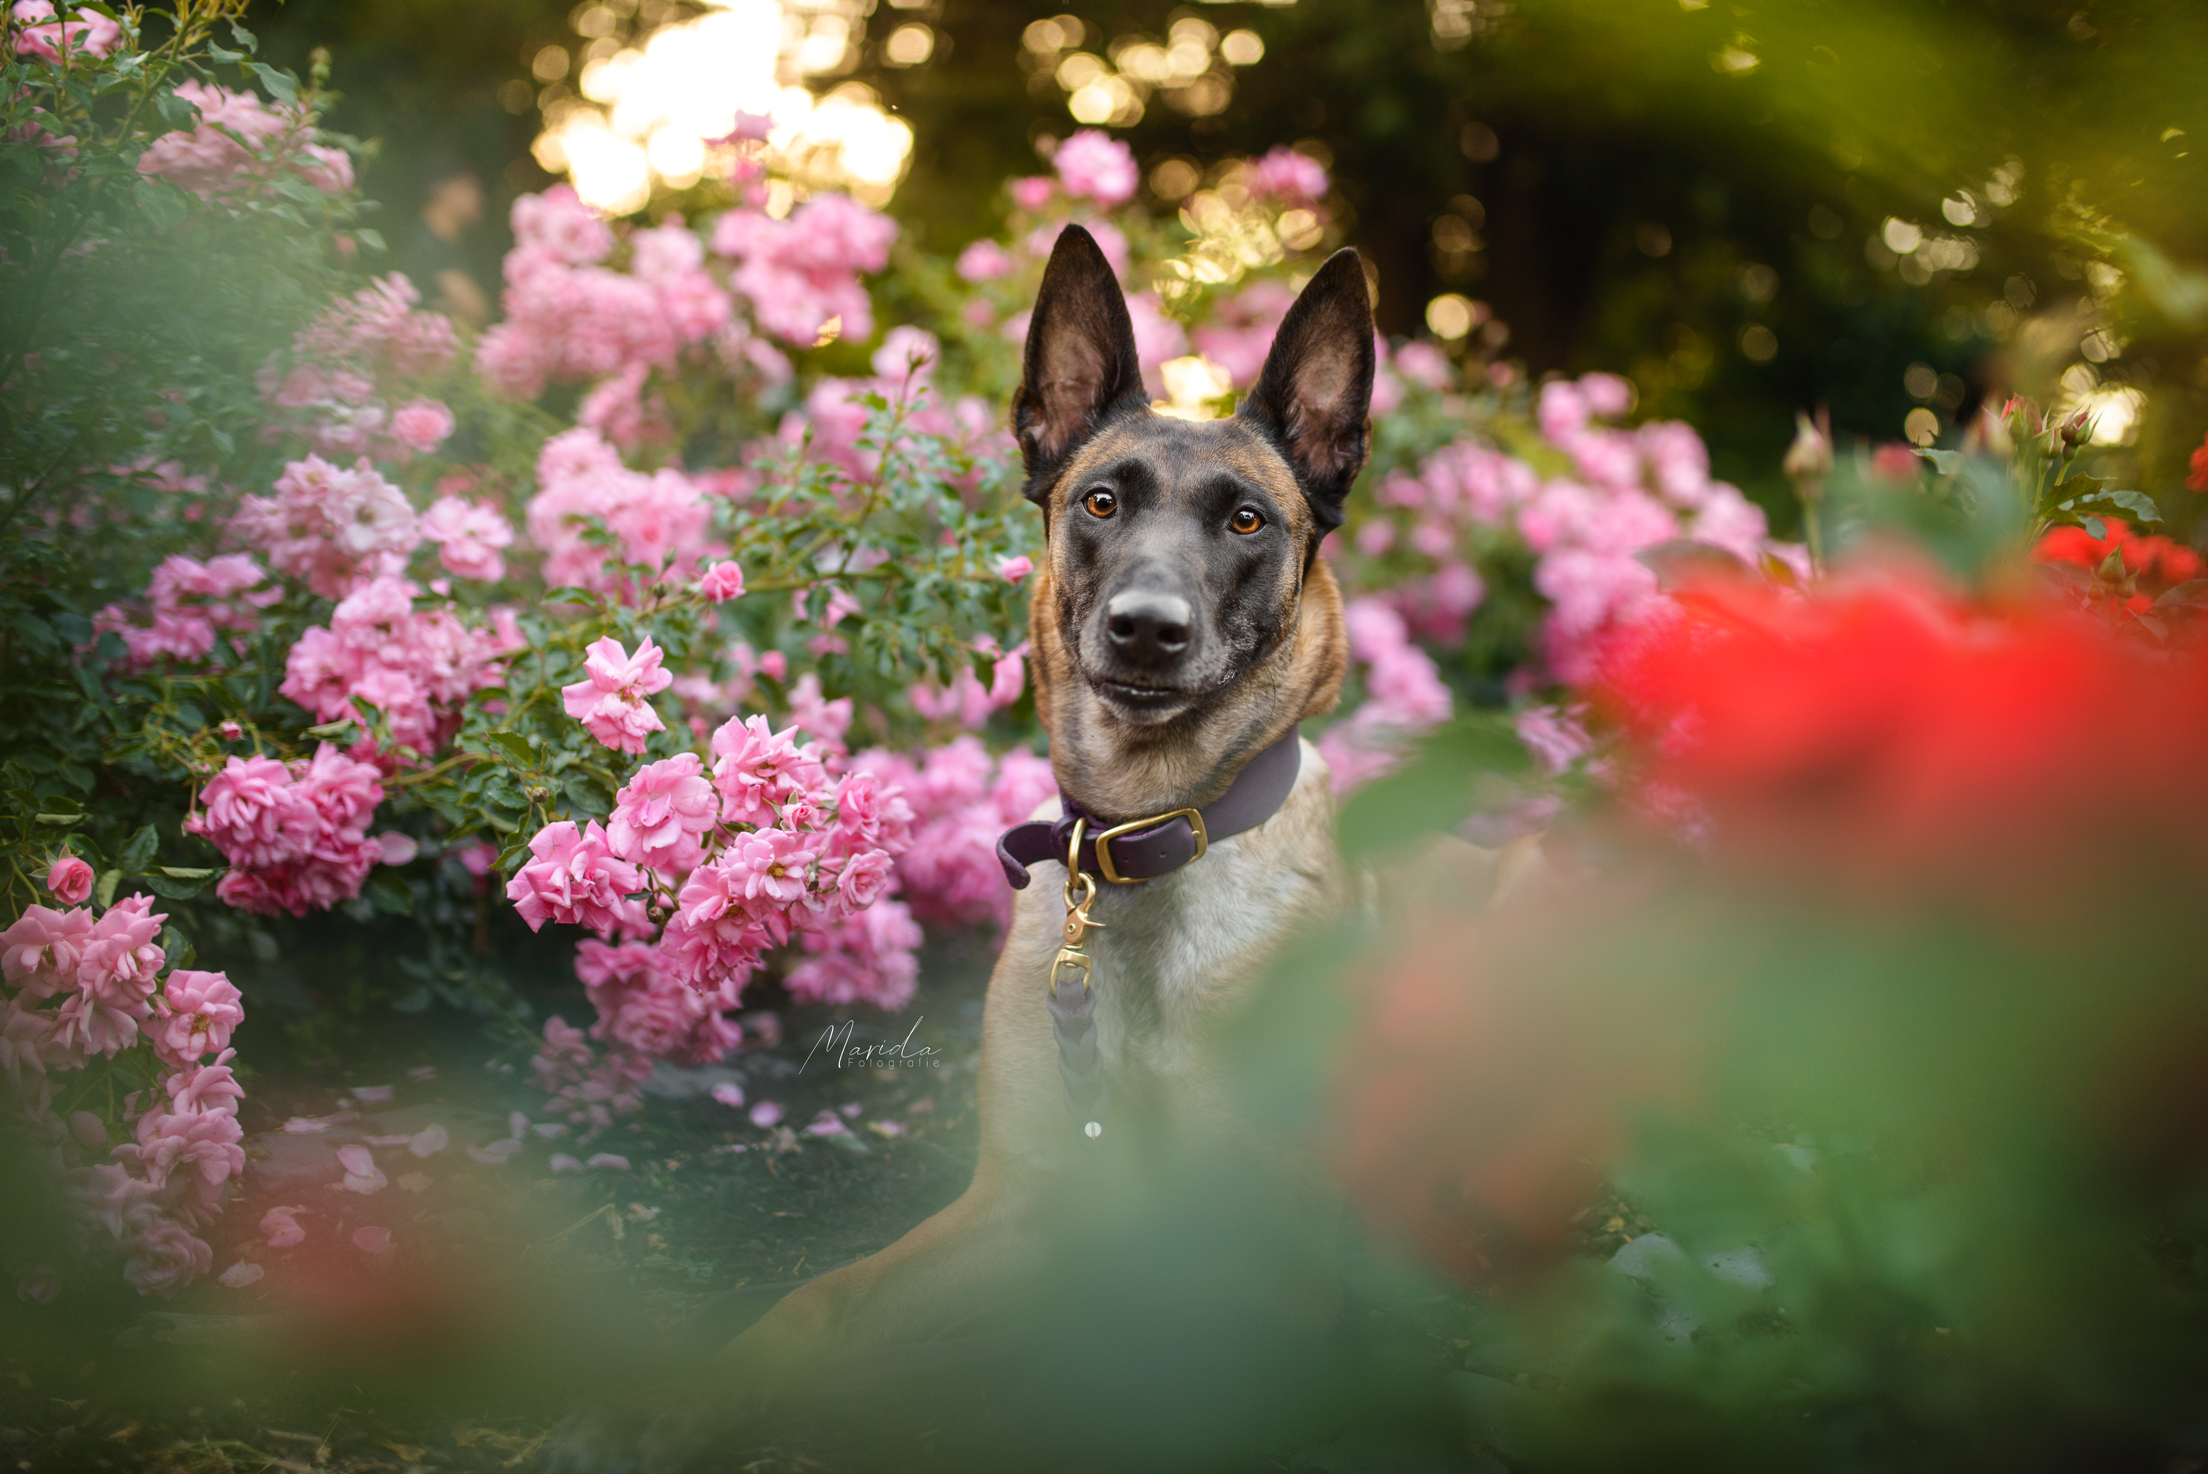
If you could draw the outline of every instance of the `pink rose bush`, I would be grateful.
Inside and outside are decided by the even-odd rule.
[[[232,867],[218,884],[217,894],[228,904],[253,912],[299,916],[355,897],[382,855],[381,847],[366,837],[367,827],[384,795],[377,767],[353,760],[324,742],[311,760],[286,764],[268,757],[232,757],[201,791],[199,810],[186,820],[187,831],[212,841]]]
[[[339,148],[310,142],[307,121],[295,110],[268,107],[255,96],[196,81],[186,81],[177,85],[175,95],[192,106],[200,116],[193,129],[169,131],[153,141],[138,163],[141,174],[165,178],[204,198],[249,189],[280,171],[290,171],[324,193],[339,194],[353,187],[351,158]],[[43,0],[27,0],[50,16],[54,10]],[[111,47],[120,36],[110,33],[105,43]]]
[[[694,568],[707,552],[712,506],[694,480],[667,467],[648,474],[626,468],[617,449],[593,429],[578,427],[547,440],[536,462],[539,490],[527,506],[527,527],[532,542],[545,553],[545,581],[603,592],[631,590],[634,586],[623,568],[642,568],[655,573],[684,573]]]
[[[225,633],[236,639],[258,628],[263,610],[281,598],[282,591],[250,555],[220,554],[203,562],[183,554],[171,554],[155,569],[145,594],[151,617],[140,625],[122,604],[110,604],[93,617],[94,630],[118,634],[125,648],[127,664],[142,670],[167,659],[190,665],[206,660]]]
[[[264,365],[257,384],[273,409],[306,436],[318,454],[339,458],[367,455],[395,461],[433,450],[453,432],[456,420],[441,401],[419,396],[397,403],[413,387],[442,374],[454,361],[458,340],[454,324],[442,314],[418,308],[419,292],[406,276],[393,272],[331,305],[293,338],[288,357]]]
[[[212,1248],[197,1235],[221,1210],[229,1184],[245,1167],[230,1039],[245,1017],[238,991],[222,972],[170,969],[159,939],[167,915],[153,911],[151,897],[133,894],[98,912],[76,904],[59,911],[32,904],[0,936],[0,1074],[15,1113],[45,1142],[66,1175],[69,1200],[126,1255],[125,1278],[142,1293],[169,1295],[212,1268]],[[137,1050],[149,1056],[153,1084],[122,1102],[127,1140],[111,1144],[108,1122],[83,1109],[64,1120],[53,1109],[65,1075]]]
[[[281,693],[323,722],[353,717],[356,698],[383,715],[395,743],[425,754],[440,746],[458,723],[458,706],[474,692],[496,686],[503,676],[503,660],[523,643],[510,611],[495,611],[488,625],[467,625],[450,608],[415,609],[419,589],[404,579],[379,576],[338,602],[328,625],[307,628],[287,657]]]

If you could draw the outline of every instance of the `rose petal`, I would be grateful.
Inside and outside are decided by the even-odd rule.
[[[583,1165],[587,1168],[627,1172],[631,1168],[625,1156],[612,1153],[598,1153],[588,1158]]]
[[[584,1170],[582,1162],[567,1154],[555,1154],[550,1157],[548,1165],[553,1173],[578,1173]]]
[[[233,1264],[218,1277],[221,1284],[234,1289],[247,1287],[263,1278],[266,1272],[264,1266],[250,1261],[241,1260]]]
[[[780,1104],[772,1101],[761,1101],[753,1106],[749,1112],[749,1118],[753,1125],[763,1128],[772,1127],[781,1121],[784,1113]]]
[[[746,1101],[741,1087],[731,1082],[723,1082],[713,1086],[710,1093],[712,1099],[725,1106],[742,1107]]]
[[[442,1125],[433,1123],[409,1139],[408,1148],[411,1154],[425,1159],[446,1149],[450,1143],[449,1133]]]
[[[361,1252],[372,1255],[382,1255],[392,1248],[392,1231],[386,1227],[367,1226],[356,1230],[352,1237],[352,1243]]]
[[[352,1093],[357,1101],[364,1103],[388,1103],[393,1100],[395,1087],[387,1085],[355,1088]]]

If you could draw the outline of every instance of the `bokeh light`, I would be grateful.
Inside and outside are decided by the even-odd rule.
[[[874,91],[859,82],[829,80],[848,68],[865,20],[859,7],[758,0],[715,0],[707,13],[618,40],[622,17],[609,5],[591,6],[577,16],[579,70],[568,88],[569,54],[564,47],[546,46],[531,60],[532,73],[547,85],[539,99],[546,124],[532,151],[546,171],[566,174],[583,200],[612,214],[641,210],[656,189],[685,190],[734,158],[727,145],[743,117],[767,119],[764,163],[801,190],[840,188],[874,207],[887,203],[911,158],[912,129],[883,110]],[[922,65],[934,51],[934,34],[926,25],[906,24],[890,32],[884,55],[900,66]]]

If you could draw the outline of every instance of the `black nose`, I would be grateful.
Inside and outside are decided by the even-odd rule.
[[[1168,665],[1187,650],[1191,635],[1192,610],[1187,600],[1177,596],[1149,591],[1129,591],[1112,596],[1106,607],[1106,631],[1116,653],[1135,664]]]

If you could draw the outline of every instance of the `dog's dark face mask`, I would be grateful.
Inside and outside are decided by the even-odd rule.
[[[1028,470],[1026,494],[1044,509],[1051,548],[1047,581],[1038,587],[1065,670],[1086,691],[1078,707],[1092,719],[1119,728],[1191,727],[1238,699],[1246,682],[1287,659],[1320,539],[1342,521],[1343,502],[1366,454],[1375,348],[1365,278],[1355,253],[1343,250],[1321,267],[1287,316],[1257,383],[1233,419],[1194,422],[1152,414],[1140,377],[1131,324],[1117,280],[1088,233],[1069,226],[1056,244],[1035,309],[1013,418]],[[1271,724],[1283,729],[1301,710]],[[1052,692],[1054,708],[1070,693]]]

